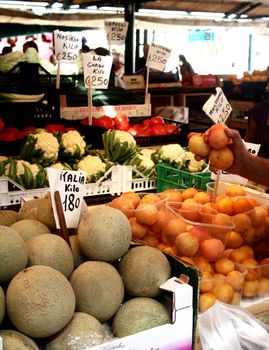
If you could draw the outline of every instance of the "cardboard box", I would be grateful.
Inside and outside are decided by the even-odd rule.
[[[115,349],[149,350],[153,349],[164,350],[177,350],[191,350],[192,348],[193,315],[192,298],[192,288],[189,284],[180,282],[177,278],[173,277],[164,283],[160,288],[172,293],[172,324],[167,324],[157,327],[132,335],[114,340],[92,348],[95,350],[100,349],[106,350]]]
[[[131,350],[190,350],[194,348],[195,337],[198,308],[198,292],[200,276],[200,272],[193,266],[184,263],[169,254],[165,253],[171,264],[172,273],[174,276],[164,283],[161,287],[167,294],[171,303],[172,315],[172,323],[157,327],[122,338],[118,338],[109,342],[93,347],[92,350],[110,350],[114,349]],[[188,283],[181,282],[186,279]],[[181,279],[177,278],[181,275]]]

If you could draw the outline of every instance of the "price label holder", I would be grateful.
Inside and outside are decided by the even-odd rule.
[[[58,63],[57,71],[56,84],[56,88],[59,89],[60,87],[60,66],[61,62],[68,63],[75,63],[78,57],[78,53],[81,46],[81,34],[72,32],[65,32],[57,30],[53,32],[54,36],[55,53],[55,57]]]
[[[149,70],[152,69],[159,71],[163,71],[165,68],[167,61],[171,54],[171,49],[163,46],[162,45],[158,45],[154,43],[150,45],[147,57],[146,64],[147,69],[146,74],[146,83],[145,100],[145,104],[149,103],[150,99],[150,95],[148,94],[149,78]]]
[[[77,228],[79,221],[80,213],[84,195],[85,193],[86,177],[86,173],[82,171],[70,171],[51,168],[48,168],[47,171],[54,215],[57,230],[60,230],[62,236],[66,241],[68,236],[67,229]]]
[[[105,24],[105,28],[107,39],[109,45],[123,45],[125,44],[126,36],[128,28],[128,22],[124,21],[112,21],[108,20],[103,24]]]
[[[215,124],[220,123],[221,123],[225,124],[232,110],[232,108],[227,99],[224,93],[220,87],[216,87],[216,94],[211,95],[202,108],[203,110],[206,114]],[[215,203],[219,183],[221,174],[221,170],[218,170],[217,174],[216,174],[214,186],[213,197],[212,199]]]

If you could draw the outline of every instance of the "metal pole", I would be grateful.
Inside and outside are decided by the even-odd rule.
[[[135,15],[134,17],[135,9],[135,5],[133,1],[130,1],[125,7],[125,20],[129,23],[126,37],[125,48],[125,74],[128,75],[134,74],[135,70],[135,66],[134,64],[135,60],[134,49],[134,25]]]

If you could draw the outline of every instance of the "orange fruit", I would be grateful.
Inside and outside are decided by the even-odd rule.
[[[213,149],[210,151],[209,156],[209,161],[211,166],[217,169],[224,170],[225,170],[232,166],[232,165],[234,161],[234,157],[233,153],[229,147],[225,147],[225,148],[219,150]]]
[[[220,213],[224,213],[228,215],[233,215],[234,210],[233,205],[233,200],[229,197],[228,196],[220,198],[216,204],[217,209]]]
[[[244,241],[242,235],[239,233],[235,231],[231,231],[227,239],[226,246],[227,248],[231,248],[235,249],[238,248],[243,245]]]
[[[135,216],[137,220],[140,224],[149,225],[153,225],[156,221],[158,217],[158,209],[153,205],[149,203],[140,203],[136,209],[135,212]]]
[[[235,266],[233,261],[227,258],[222,258],[215,262],[214,267],[216,272],[219,273],[226,275],[228,274],[235,269]]]
[[[247,197],[242,197],[234,199],[233,204],[233,206],[235,214],[244,213],[249,211],[253,209],[254,207],[253,202]]]
[[[214,305],[217,299],[215,295],[213,293],[207,292],[209,293],[204,293],[200,295],[199,300],[199,310],[200,312],[204,312],[210,308],[210,307]]]

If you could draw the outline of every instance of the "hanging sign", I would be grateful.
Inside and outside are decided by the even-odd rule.
[[[77,60],[79,49],[80,51],[81,46],[82,38],[80,34],[79,33],[69,32],[65,32],[57,30],[54,33],[55,53],[55,57],[57,61],[59,61],[67,63],[73,63]]]
[[[113,21],[105,21],[105,28],[107,39],[109,45],[123,45],[125,44],[126,36],[128,28],[128,22],[124,21],[125,22]]]
[[[165,47],[161,45],[151,44],[149,48],[146,65],[149,68],[155,69],[159,71],[163,71],[166,65],[168,59],[171,53],[171,49]]]
[[[216,94],[211,95],[210,97],[203,106],[202,108],[203,110],[211,120],[215,123],[225,123],[230,114],[232,110],[232,108],[227,99],[224,93],[220,87],[216,87]]]
[[[107,55],[107,56],[94,55],[90,54],[84,54],[83,57],[84,75],[84,79],[85,87],[89,88],[90,87],[94,89],[107,89],[108,86],[112,63],[112,56]]]
[[[64,215],[66,223],[67,228],[77,228],[79,220],[81,208],[85,191],[86,177],[86,173],[82,171],[75,171],[63,170],[52,168],[48,168],[47,171],[48,176],[52,202],[53,211],[57,229],[60,229],[60,225],[58,217],[57,212],[56,206],[53,193],[59,190]]]

